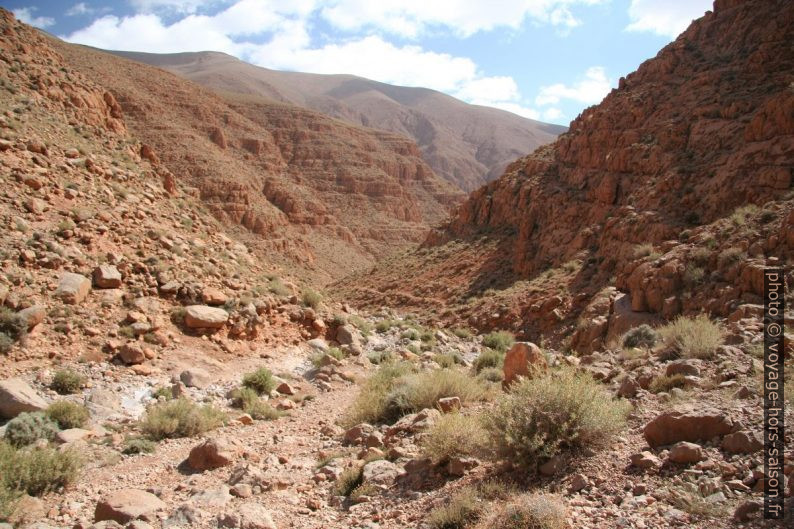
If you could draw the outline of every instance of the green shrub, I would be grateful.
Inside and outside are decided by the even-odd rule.
[[[356,315],[351,315],[349,318],[349,322],[353,324],[360,331],[365,338],[370,335],[374,327],[372,323],[361,317]]]
[[[397,323],[391,319],[385,319],[381,320],[375,324],[375,330],[379,333],[384,333],[391,329]]]
[[[414,328],[410,328],[405,330],[401,334],[401,338],[406,339],[412,341],[416,341],[420,340],[420,335],[421,337],[420,331]]]
[[[481,501],[477,496],[472,488],[466,487],[451,497],[447,503],[431,511],[428,517],[427,522],[431,529],[463,529],[477,521],[482,514],[483,507]]]
[[[477,376],[478,379],[484,381],[493,383],[497,383],[503,381],[503,370],[500,368],[492,367],[483,369]]]
[[[654,377],[649,386],[649,390],[653,393],[668,392],[674,388],[682,388],[686,386],[686,380],[683,374],[676,374],[669,376],[665,375]]]
[[[434,360],[440,367],[445,368],[451,368],[458,364],[462,364],[462,360],[458,354],[447,353],[445,354],[438,354],[434,355]]]
[[[13,446],[20,447],[32,444],[41,438],[50,441],[54,439],[59,430],[57,424],[42,412],[25,412],[12,419],[7,423],[4,437],[7,442]]]
[[[484,349],[475,360],[473,365],[475,373],[480,373],[483,369],[492,368],[497,368],[501,370],[504,361],[505,353],[494,349]]]
[[[625,348],[640,348],[638,347],[650,348],[657,344],[658,339],[658,335],[648,324],[644,324],[631,329],[624,334],[622,341],[622,346]]]
[[[694,318],[681,316],[658,330],[666,345],[674,349],[679,356],[690,358],[712,359],[715,355],[717,347],[723,343],[724,330],[719,324],[710,320],[704,313]]]
[[[233,390],[231,397],[233,406],[242,410],[256,420],[274,420],[284,415],[285,413],[274,408],[269,404],[261,399],[256,391],[247,387],[243,387]]]
[[[141,431],[152,440],[161,440],[167,438],[190,437],[206,432],[222,425],[225,419],[225,414],[220,410],[210,405],[200,406],[185,398],[181,398],[156,404],[149,407],[144,417],[139,424]]]
[[[438,419],[421,442],[424,455],[431,458],[435,463],[443,463],[454,457],[458,457],[478,455],[488,444],[488,434],[483,426],[480,417],[468,416],[458,413],[449,413]]]
[[[498,506],[483,522],[482,527],[492,529],[563,529],[568,527],[566,509],[563,502],[556,495],[540,493],[522,494],[505,504]]]
[[[319,307],[322,301],[322,296],[317,292],[311,289],[307,289],[302,292],[301,300],[304,306],[310,307],[316,309]]]
[[[64,400],[60,400],[50,404],[45,413],[53,421],[62,429],[81,428],[86,425],[90,417],[89,411],[85,406]]]
[[[414,367],[409,362],[395,362],[387,361],[382,363],[372,376],[366,381],[352,405],[341,421],[344,425],[350,427],[363,422],[373,423],[378,421],[386,414],[387,396],[399,378],[414,371]]]
[[[19,315],[13,311],[5,307],[0,307],[0,352],[5,353],[9,352],[14,343],[23,339],[27,333],[27,325]]]
[[[522,379],[486,418],[486,424],[491,434],[497,453],[510,459],[515,464],[530,469],[563,450],[603,445],[624,427],[630,404],[624,401],[615,401],[606,389],[588,374],[566,367],[554,373],[538,378]]]
[[[152,391],[152,398],[155,400],[160,400],[161,398],[165,400],[171,400],[174,398],[172,388],[165,386],[161,386]]]
[[[504,353],[512,346],[515,341],[513,334],[508,331],[494,331],[485,335],[482,340],[482,344],[486,347],[493,349],[499,352]]]
[[[378,365],[388,362],[392,359],[392,353],[384,350],[385,351],[372,351],[366,354],[369,361],[373,364]]]
[[[381,421],[392,422],[407,414],[419,411],[426,408],[435,408],[438,400],[442,398],[457,396],[464,402],[478,400],[484,397],[485,389],[481,382],[457,370],[445,369],[439,369],[407,375],[401,378],[386,396],[384,411]]]
[[[60,369],[55,371],[52,381],[50,385],[51,389],[62,395],[76,393],[81,389],[85,382],[85,378],[78,373],[67,369]]]
[[[380,490],[376,485],[369,483],[362,483],[353,489],[349,496],[350,500],[355,503],[365,497],[370,497],[376,495]]]
[[[269,291],[277,296],[283,297],[289,295],[290,291],[282,281],[282,280],[278,278],[274,278],[269,281],[268,288]]]
[[[331,347],[325,352],[318,351],[317,353],[313,354],[310,360],[314,367],[317,368],[321,367],[323,358],[327,355],[341,361],[343,359],[347,357],[347,353],[341,349],[336,347]]]
[[[81,459],[74,449],[67,449],[63,450],[53,447],[42,447],[16,448],[4,442],[0,442],[0,487],[12,495],[23,493],[36,496],[62,488],[75,480],[82,465]]]
[[[275,388],[276,384],[271,372],[267,368],[263,367],[251,373],[244,375],[242,382],[242,386],[255,390],[259,395],[264,394],[268,394]]]
[[[148,439],[140,437],[133,437],[125,439],[122,449],[122,454],[130,455],[152,453],[156,450],[156,443]]]
[[[473,336],[472,331],[464,327],[457,327],[452,329],[452,334],[461,339],[469,339]]]
[[[334,494],[338,496],[349,496],[355,489],[361,485],[363,478],[363,466],[357,464],[345,470],[338,477],[333,487]]]

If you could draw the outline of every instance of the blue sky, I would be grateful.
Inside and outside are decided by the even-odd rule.
[[[588,106],[597,103],[624,76],[676,37],[693,20],[711,8],[711,0],[434,0],[125,0],[121,1],[87,0],[80,2],[41,0],[12,0],[3,3],[21,19],[69,41],[104,48],[165,53],[210,50],[226,52],[254,64],[275,69],[324,73],[349,73],[389,83],[437,89],[468,102],[498,107],[524,116],[565,125]]]

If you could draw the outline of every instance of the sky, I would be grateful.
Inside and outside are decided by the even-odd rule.
[[[66,0],[0,0],[21,20],[71,42],[109,49],[165,53],[188,51],[221,51],[256,65],[274,69],[329,74],[348,73],[392,84],[436,89],[470,103],[501,108],[532,119],[566,125],[584,109],[599,102],[624,77],[674,39],[693,20],[712,7],[711,0],[207,0],[89,0],[78,2]]]

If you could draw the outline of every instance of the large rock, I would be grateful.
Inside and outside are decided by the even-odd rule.
[[[183,371],[180,374],[180,380],[188,387],[193,387],[201,389],[208,387],[212,382],[212,378],[210,374],[203,369],[194,367]]]
[[[21,321],[27,325],[27,329],[31,330],[37,325],[43,322],[46,316],[46,308],[42,305],[35,305],[22,310],[17,314]]]
[[[681,441],[672,446],[669,453],[669,460],[674,463],[687,464],[697,463],[705,458],[705,454],[703,448],[699,445],[691,442]]]
[[[354,327],[352,325],[346,324],[338,327],[336,335],[336,340],[339,344],[344,345],[352,345],[358,343],[357,335],[356,335]]]
[[[93,270],[93,279],[96,287],[104,289],[114,289],[120,287],[122,284],[122,278],[121,274],[117,268],[111,265],[101,265]]]
[[[254,502],[247,502],[235,508],[234,511],[228,512],[219,516],[218,521],[220,526],[235,529],[278,529],[272,518],[268,510],[261,504]]]
[[[403,469],[388,460],[377,460],[366,464],[363,469],[362,476],[364,483],[368,483],[376,485],[389,486],[394,483],[395,479],[405,473]]]
[[[764,444],[755,432],[740,431],[725,436],[721,444],[721,448],[725,451],[731,453],[753,453],[762,449]]]
[[[166,504],[156,496],[143,490],[133,489],[122,489],[111,493],[97,504],[95,511],[95,521],[112,520],[122,524],[138,519],[155,522],[157,512],[166,508]]]
[[[232,463],[236,454],[234,447],[225,438],[216,438],[212,439],[208,439],[193,448],[188,456],[187,463],[190,467],[196,470],[201,471],[213,469],[228,465]]]
[[[91,289],[91,281],[83,275],[67,272],[61,276],[58,287],[54,295],[60,298],[65,304],[80,304],[86,297]]]
[[[130,365],[141,364],[147,359],[142,345],[137,342],[130,342],[123,345],[119,350],[118,356],[125,364]]]
[[[200,305],[187,306],[184,319],[186,327],[198,329],[217,329],[223,327],[230,315],[223,309]]]
[[[731,433],[733,426],[732,420],[720,411],[712,409],[705,409],[693,411],[674,411],[662,413],[646,425],[643,432],[646,440],[651,447],[673,444],[682,441],[707,441],[713,438]]]
[[[538,346],[530,342],[516,342],[507,353],[505,357],[503,370],[504,374],[503,386],[507,387],[519,377],[530,377],[537,373],[547,371],[548,365],[544,354]]]
[[[11,419],[24,412],[31,412],[43,410],[47,407],[47,402],[32,388],[27,383],[20,379],[14,378],[0,381],[0,417],[7,419]]]

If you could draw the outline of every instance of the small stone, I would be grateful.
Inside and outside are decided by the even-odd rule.
[[[634,454],[630,457],[631,464],[637,468],[646,469],[657,468],[661,466],[661,461],[655,455],[650,452],[645,451],[640,453]]]
[[[209,386],[212,382],[212,377],[208,372],[200,368],[195,367],[184,370],[180,374],[180,380],[188,387],[192,387],[200,389],[203,389]]]
[[[453,396],[439,399],[437,403],[440,410],[444,413],[448,413],[457,410],[461,409],[461,401],[459,397]]]
[[[675,463],[686,464],[696,463],[703,460],[705,456],[703,449],[700,445],[689,442],[681,441],[672,446],[669,455],[669,460]]]
[[[91,289],[91,281],[87,278],[79,274],[66,272],[61,276],[58,287],[54,295],[60,298],[65,304],[79,304],[86,298]]]
[[[231,464],[235,458],[236,450],[223,438],[215,438],[206,440],[193,448],[190,453],[187,460],[187,464],[192,468],[199,471],[210,470]]]
[[[115,266],[109,265],[101,265],[93,270],[93,280],[96,287],[104,289],[110,289],[119,288],[122,284],[122,277],[120,272]]]

